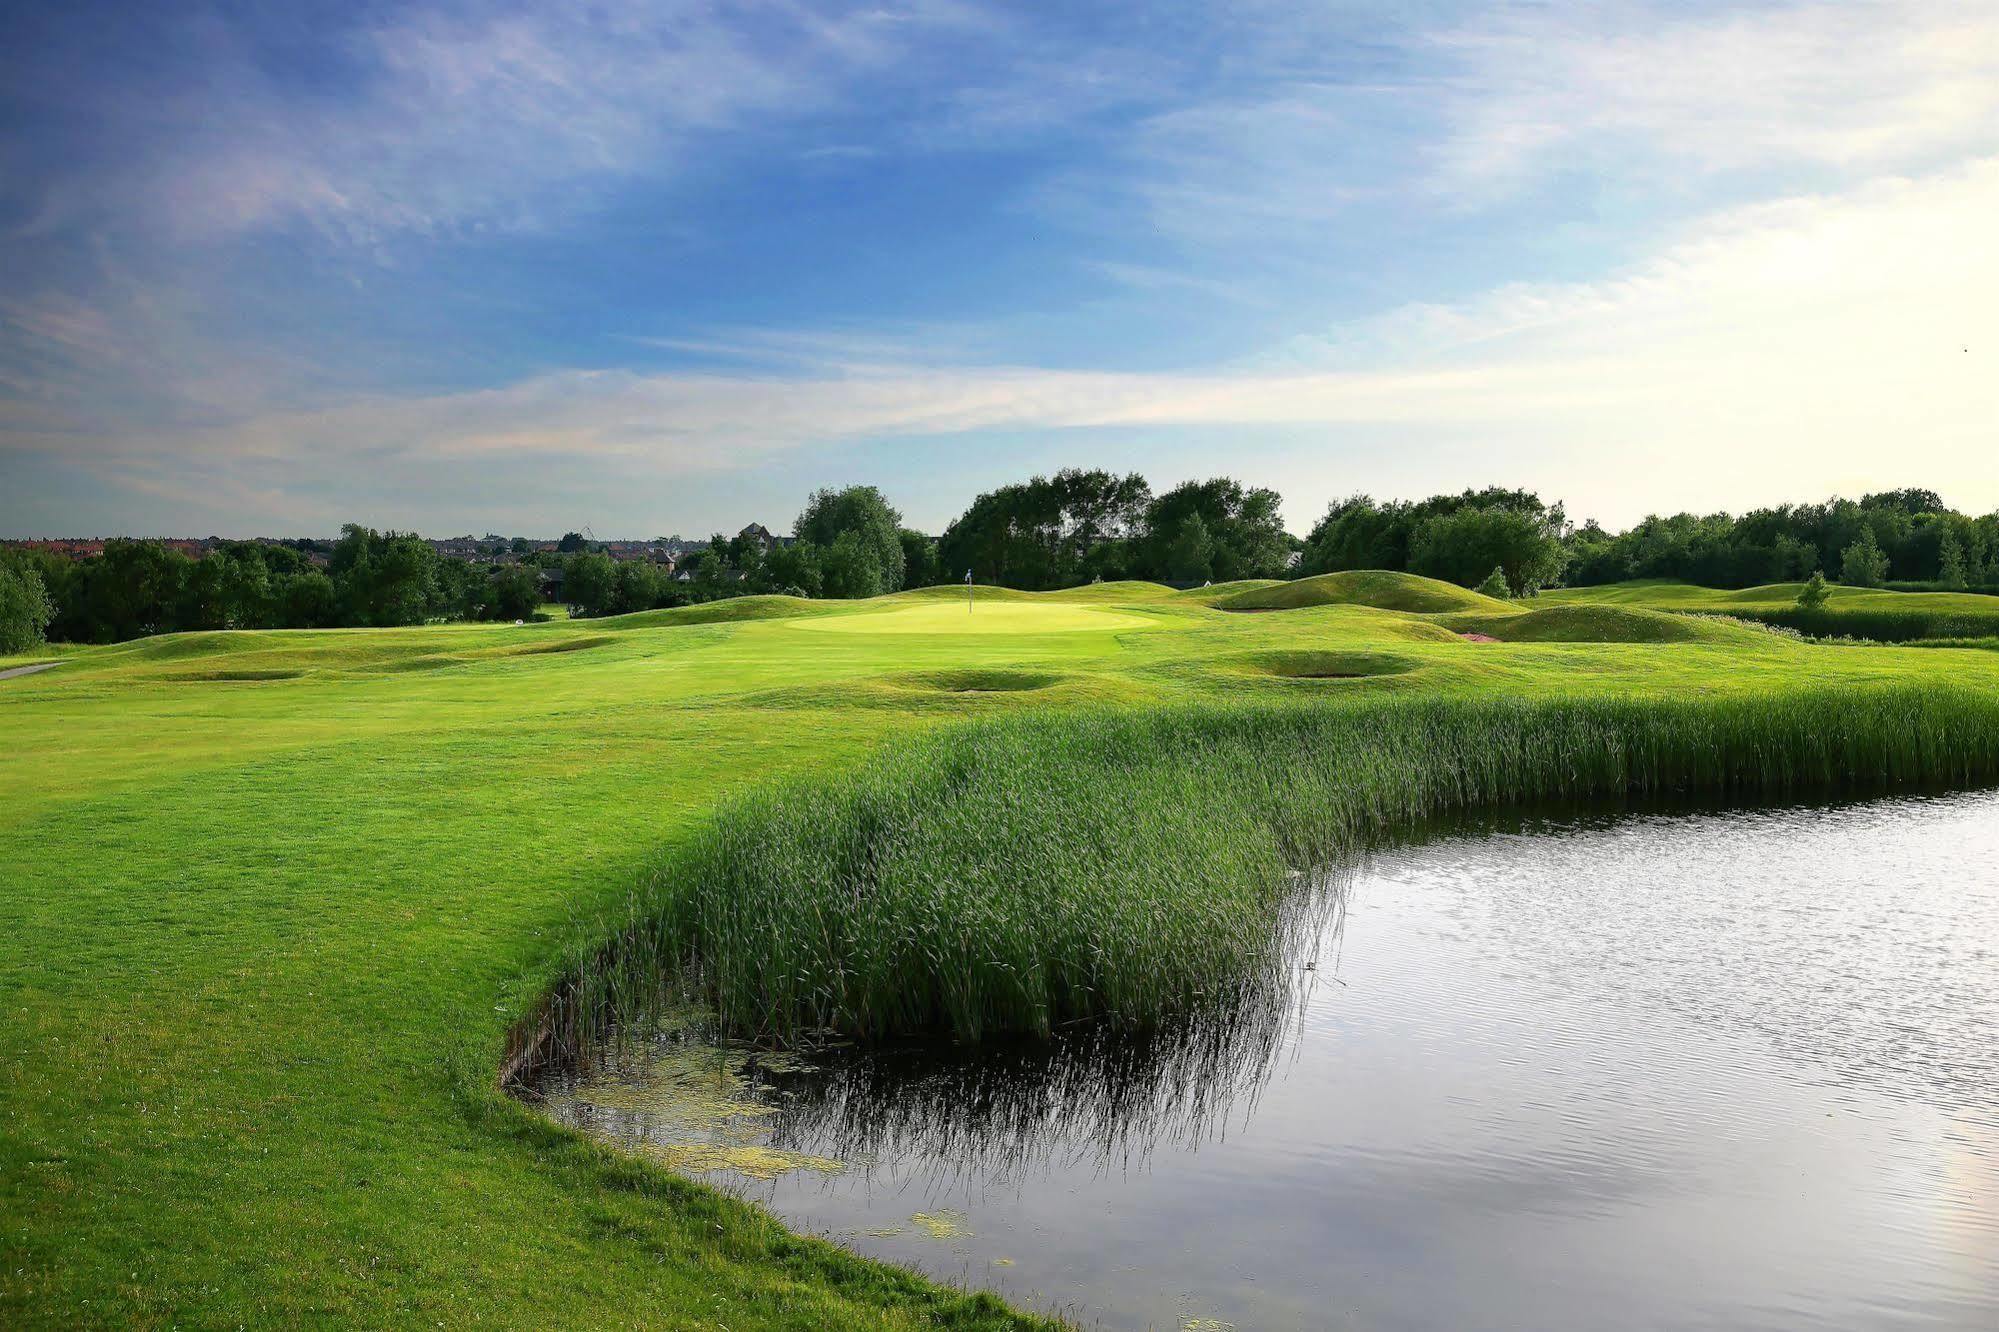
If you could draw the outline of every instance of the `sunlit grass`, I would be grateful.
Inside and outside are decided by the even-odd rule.
[[[1401,741],[1449,740],[1451,782],[1503,783],[1538,735],[1570,737],[1574,772],[1597,773],[1605,736],[1669,736],[1717,773],[1786,771],[1819,750],[1756,746],[1727,719],[1790,708],[1769,735],[1844,734],[1872,702],[1971,726],[1971,704],[1917,702],[1907,688],[1946,683],[1982,700],[1999,692],[1999,652],[1816,646],[1746,629],[1694,642],[1468,642],[1433,616],[1343,604],[1243,615],[1149,584],[991,601],[1142,620],[1146,628],[969,635],[866,631],[883,606],[732,604],[611,621],[184,636],[67,652],[59,669],[0,682],[0,1302],[0,1324],[653,1324],[808,1328],[1008,1325],[1001,1307],[838,1252],[654,1166],[617,1159],[537,1120],[493,1085],[510,1032],[615,930],[671,900],[691,925],[672,945],[742,962],[755,942],[712,943],[783,905],[768,889],[772,866],[825,864],[860,814],[886,821],[848,845],[885,851],[878,896],[832,913],[834,877],[797,890],[857,944],[837,977],[796,913],[770,945],[805,981],[729,981],[741,1024],[1020,1026],[1059,1012],[1144,1013],[1228,981],[1268,902],[1264,871],[1337,849],[1337,838],[1449,794],[1403,784]],[[681,867],[759,828],[789,830],[757,859],[731,862],[747,895],[678,897]],[[1349,680],[1264,666],[1386,657],[1408,669]],[[1892,751],[1851,753],[1854,772],[1915,776]],[[853,617],[854,632],[804,632],[798,615]],[[1117,926],[1119,911],[1162,924],[1157,940]],[[971,966],[950,985],[924,950]],[[883,603],[949,605],[962,587]],[[1079,942],[1101,925],[1108,952],[1093,961]]]

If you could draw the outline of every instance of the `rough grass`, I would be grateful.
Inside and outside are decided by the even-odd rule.
[[[1155,623],[1146,633],[803,634],[792,619],[490,625],[203,636],[198,650],[148,643],[62,651],[61,669],[0,682],[0,1172],[0,1326],[568,1325],[763,1328],[1020,1326],[1016,1314],[784,1231],[766,1216],[650,1164],[617,1158],[543,1122],[493,1088],[510,1031],[625,923],[634,894],[744,816],[716,814],[764,788],[921,813],[916,842],[890,845],[894,883],[913,892],[944,871],[934,856],[984,847],[991,865],[962,867],[974,882],[1020,863],[1025,893],[1060,890],[1047,875],[1125,850],[1140,859],[1093,900],[1160,890],[1174,915],[1177,887],[1275,863],[1330,828],[1263,810],[1344,798],[1350,729],[1382,693],[1444,709],[1614,706],[1666,729],[1688,700],[1870,696],[1940,681],[1999,697],[1999,652],[1812,645],[1766,634],[1652,647],[1621,643],[1468,644],[1420,616],[1337,604],[1283,615],[1230,615],[1158,588],[1099,604]],[[1345,652],[1403,657],[1417,668],[1396,676],[1318,681],[1243,674],[1250,655]],[[903,1010],[1029,1013],[1088,997],[982,982],[980,990],[899,1001]],[[1044,689],[965,692],[908,683],[955,671],[1062,675]],[[176,670],[299,670],[299,677],[232,685],[174,683]],[[1004,927],[1001,898],[965,905],[954,949]],[[957,753],[965,793],[907,787]],[[1012,936],[1052,966],[1067,935],[1037,930]],[[856,988],[847,1004],[889,1023],[899,1010]],[[1154,779],[1177,796],[1150,833]],[[593,636],[614,639],[582,651],[518,651]],[[866,615],[870,608],[812,603],[812,615]],[[882,945],[870,975],[910,960]],[[1102,824],[1102,849],[1072,844]],[[1174,876],[1154,859],[1185,849]]]
[[[879,759],[834,782],[754,793],[726,806],[712,827],[669,861],[650,882],[620,943],[584,970],[570,1035],[614,1017],[631,1020],[678,991],[670,979],[693,976],[730,1030],[753,1039],[791,1041],[823,1032],[869,1039],[935,1033],[969,1041],[1089,1019],[1148,1025],[1264,983],[1278,956],[1272,945],[1288,869],[1327,864],[1386,834],[1450,812],[1519,802],[1700,792],[1753,800],[1920,784],[1961,785],[1999,778],[1999,697],[1937,687],[1802,691],[1778,697],[1633,702],[1380,699],[1360,708],[1222,707],[1010,719],[958,731]]]
[[[1575,604],[1643,606],[1666,610],[1727,614],[1822,637],[1850,637],[1886,642],[1905,642],[1920,639],[1984,638],[1999,635],[1999,597],[1969,592],[1909,592],[1835,586],[1823,607],[1808,612],[1795,604],[1803,584],[1785,583],[1738,590],[1709,589],[1676,582],[1644,581],[1597,588],[1566,589],[1544,595],[1543,600]]]
[[[1337,572],[1254,588],[1218,599],[1215,603],[1221,609],[1235,611],[1274,611],[1326,605],[1357,605],[1410,613],[1431,613],[1473,611],[1505,612],[1510,605],[1453,584],[1406,573],[1371,570]]]

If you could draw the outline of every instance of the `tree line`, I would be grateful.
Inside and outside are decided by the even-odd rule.
[[[0,550],[0,651],[17,651],[46,637],[59,641],[102,643],[183,630],[399,626],[453,619],[521,619],[533,615],[541,605],[540,570],[526,565],[489,566],[439,557],[428,542],[412,533],[386,532],[349,524],[332,546],[323,571],[310,558],[311,543],[224,542],[196,559],[151,540],[110,540],[100,555],[79,560],[41,549]],[[37,607],[30,617],[14,609],[32,603]]]
[[[563,538],[558,551],[499,566],[442,558],[417,535],[347,525],[320,570],[306,553],[310,544],[224,543],[195,560],[151,541],[110,541],[101,556],[78,560],[36,549],[0,551],[0,652],[16,652],[44,638],[96,643],[189,629],[408,625],[448,619],[515,620],[535,615],[543,595],[543,564],[561,571],[561,598],[580,615],[618,614],[752,593],[854,599],[963,579],[1033,591],[1130,577],[1185,585],[1363,569],[1408,570],[1500,595],[1529,596],[1546,587],[1660,578],[1731,588],[1827,576],[1850,585],[1999,590],[1999,513],[1973,517],[1951,510],[1932,490],[1908,489],[1730,514],[1651,516],[1623,533],[1570,524],[1563,507],[1528,491],[1494,487],[1407,501],[1355,496],[1334,502],[1302,540],[1284,530],[1278,493],[1225,478],[1191,481],[1157,495],[1139,474],[1068,468],[982,493],[934,539],[909,528],[879,488],[857,485],[812,494],[786,542],[718,535],[688,563],[686,579],[645,561],[615,561],[576,533]]]

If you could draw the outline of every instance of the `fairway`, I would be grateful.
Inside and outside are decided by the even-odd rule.
[[[1064,889],[1117,881],[1120,906],[1077,936],[1110,940],[1171,882],[1200,883],[1213,927],[1128,942],[1191,957],[1244,922],[1233,878],[1270,857],[1251,798],[1332,808],[1344,789],[1333,759],[1374,747],[1385,775],[1411,770],[1395,738],[1446,725],[1474,761],[1490,735],[1534,741],[1516,706],[1596,707],[1627,730],[1667,705],[1712,708],[1717,734],[1777,716],[1790,744],[1860,732],[1855,694],[1829,705],[1816,690],[1939,686],[1999,698],[1999,652],[1814,645],[1753,627],[1622,611],[1413,612],[1332,603],[1242,614],[1154,584],[1119,584],[1076,597],[980,593],[972,612],[948,590],[854,603],[734,603],[592,623],[191,634],[62,651],[63,667],[0,683],[0,1067],[0,1321],[10,1326],[281,1323],[567,1325],[1001,1327],[1036,1321],[786,1231],[762,1214],[649,1162],[612,1156],[495,1089],[509,1034],[740,794],[782,788],[785,828],[847,817],[858,796],[838,784],[877,755],[909,757],[859,793],[892,813],[867,825],[896,830],[939,797],[933,761],[976,771],[1002,751],[1029,765],[969,816],[928,862],[946,890],[967,870],[1030,875]],[[765,881],[745,863],[741,906],[832,886],[802,862]],[[982,718],[1023,722],[966,748],[924,749]],[[964,944],[978,943],[992,900],[961,903]],[[1424,605],[1464,599],[1415,580]],[[1574,755],[1605,748],[1579,730]]]
[[[1052,601],[990,601],[970,607],[961,600],[940,598],[852,615],[787,621],[789,628],[819,633],[906,635],[994,635],[1011,636],[1155,628],[1157,621],[1151,617]]]

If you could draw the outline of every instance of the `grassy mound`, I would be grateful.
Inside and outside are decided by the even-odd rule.
[[[1242,579],[1170,592],[1171,597],[1177,600],[1213,605],[1232,596],[1285,586],[1283,580],[1269,579]]]
[[[1215,603],[1221,609],[1235,611],[1285,610],[1327,605],[1359,605],[1394,611],[1423,614],[1480,610],[1505,611],[1507,604],[1450,583],[1400,572],[1368,570],[1330,573],[1262,587],[1224,597]]]
[[[694,976],[730,1030],[767,1041],[829,1031],[866,1039],[941,1032],[968,1041],[1088,1018],[1143,1026],[1268,982],[1287,868],[1327,863],[1394,829],[1451,811],[1517,802],[1698,790],[1761,799],[1914,782],[1965,783],[1999,777],[1999,698],[1964,690],[1830,688],[1765,698],[1520,703],[1419,700],[1337,708],[1239,707],[1020,717],[945,733],[926,745],[885,755],[839,781],[759,791],[727,806],[707,833],[657,872],[635,920],[558,1001],[555,1022],[574,1039],[611,1016],[629,1020],[672,991],[669,978]]]
[[[616,642],[615,638],[607,634],[597,634],[567,637],[505,649],[502,655],[519,656],[535,656],[582,651],[607,646]]]
[[[414,654],[389,656],[356,664],[353,669],[366,674],[401,674],[443,670],[467,664],[468,659],[460,656],[437,654]]]
[[[1068,678],[1063,673],[994,669],[960,669],[915,674],[891,678],[889,683],[916,689],[960,694],[1028,692],[1050,688]]]
[[[1724,613],[1821,637],[1848,637],[1903,643],[1922,639],[1975,638],[1999,635],[1999,597],[1970,592],[1922,592],[1833,587],[1828,602],[1814,611],[1796,606],[1802,583],[1782,583],[1736,590],[1711,589],[1684,583],[1650,580],[1599,587],[1564,589],[1543,597],[1566,604],[1621,605],[1669,610]]]
[[[998,599],[968,607],[963,601],[932,599],[904,602],[886,598],[861,604],[864,608],[851,614],[816,617],[796,623],[795,628],[817,635],[930,635],[1008,637],[1077,632],[1104,632],[1156,628],[1156,617],[1107,606],[1081,605],[1040,597],[1028,599]]]
[[[967,587],[961,583],[948,583],[919,588],[908,589],[873,599],[877,603],[917,601],[953,600],[963,605],[968,599]],[[1050,594],[1038,593],[1003,587],[980,584],[973,587],[969,598],[978,602],[1011,602],[1030,601]]]
[[[133,640],[126,644],[115,645],[109,650],[131,661],[161,662],[261,650],[283,643],[283,635],[275,631],[212,630],[177,633]]]
[[[1999,598],[1980,598],[1991,606],[1932,602],[1916,603],[1913,598],[1951,594],[1889,593],[1880,595],[1911,599],[1904,604],[1858,603],[1855,599],[1835,598],[1815,611],[1794,606],[1773,608],[1743,607],[1731,610],[1733,614],[1817,637],[1867,639],[1891,644],[1933,639],[1946,640],[1999,636]]]
[[[301,668],[241,668],[235,669],[197,670],[165,673],[156,678],[184,682],[228,683],[233,682],[262,682],[295,679],[305,674]]]
[[[1494,615],[1453,615],[1442,622],[1457,633],[1476,633],[1508,642],[1535,643],[1580,642],[1603,643],[1710,643],[1756,641],[1762,631],[1721,621],[1618,605],[1554,605],[1522,612]]]
[[[759,595],[599,618],[588,622],[592,627],[616,631],[799,617],[835,613],[846,604],[780,595]]]

